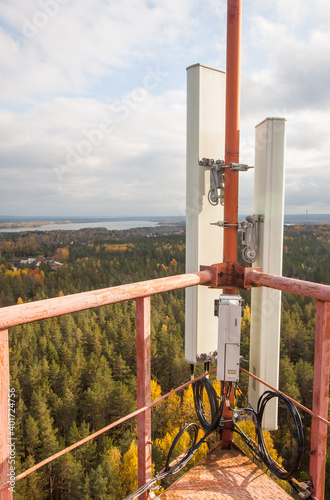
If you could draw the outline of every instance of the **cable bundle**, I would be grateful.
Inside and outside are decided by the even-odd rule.
[[[205,441],[210,434],[219,428],[220,421],[222,414],[223,402],[219,405],[217,393],[208,379],[200,379],[194,383],[194,400],[196,412],[201,425],[206,432],[202,438],[197,443],[198,427],[195,423],[186,424],[177,434],[173,441],[167,456],[165,468],[152,479],[133,493],[125,498],[125,500],[135,500],[144,492],[151,489],[155,484],[163,479],[167,476],[176,474],[187,464],[197,450]],[[175,464],[170,462],[172,456],[176,445],[183,434],[190,429],[193,429],[194,433],[192,443],[188,450],[183,454]],[[208,397],[210,406],[210,419],[207,419],[203,400],[203,394],[204,388]]]
[[[181,470],[190,459],[197,448],[195,447],[197,439],[198,433],[198,427],[196,423],[191,423],[185,425],[178,433],[173,441],[167,456],[165,470],[168,474],[168,475],[177,473]],[[171,457],[176,445],[181,437],[188,429],[193,429],[194,433],[193,437],[193,441],[191,445],[184,455],[180,459],[178,463],[171,465],[170,461]]]
[[[295,405],[284,395],[271,391],[266,391],[259,399],[256,412],[251,408],[242,408],[234,411],[250,413],[253,417],[256,427],[258,445],[242,431],[235,422],[235,428],[230,428],[241,435],[249,448],[254,454],[258,460],[262,460],[270,471],[277,477],[290,483],[302,498],[309,498],[311,491],[303,490],[297,481],[292,478],[299,468],[304,446],[304,438],[301,418]],[[143,493],[150,489],[167,476],[176,474],[184,467],[210,434],[217,430],[223,430],[227,428],[220,424],[225,400],[231,389],[231,383],[228,388],[228,394],[225,396],[225,387],[223,383],[221,398],[218,397],[214,388],[208,379],[204,378],[195,382],[193,389],[195,407],[198,419],[205,432],[204,436],[197,442],[198,426],[194,423],[186,424],[178,433],[174,439],[167,456],[165,468],[147,483],[129,496],[124,500],[135,500]],[[267,403],[276,397],[284,403],[292,416],[297,432],[297,453],[292,467],[287,471],[271,457],[266,445],[262,429],[262,420]],[[175,461],[171,462],[171,458],[178,442],[182,435],[191,429],[193,430],[192,445]],[[207,417],[204,403],[204,389],[208,399],[210,410]]]
[[[304,438],[301,418],[295,405],[287,398],[282,394],[271,391],[266,391],[258,400],[257,412],[258,422],[257,429],[259,453],[261,458],[271,472],[277,477],[283,480],[288,480],[292,478],[294,474],[298,471],[304,447]],[[272,398],[277,398],[283,402],[284,402],[292,416],[297,432],[297,453],[292,467],[287,471],[275,461],[271,457],[268,451],[264,438],[262,428],[262,419],[266,405]]]
[[[197,414],[198,419],[203,429],[207,432],[212,428],[212,430],[219,425],[220,419],[222,414],[223,404],[222,402],[219,408],[219,399],[214,388],[210,382],[206,377],[195,382],[193,386],[193,393],[195,409]],[[204,389],[209,400],[210,410],[210,418],[207,418],[204,403],[204,399],[203,395]]]

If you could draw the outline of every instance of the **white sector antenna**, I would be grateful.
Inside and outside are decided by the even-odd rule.
[[[285,145],[285,128],[286,120],[282,118],[268,118],[256,127],[254,186],[254,214],[264,215],[264,222],[259,223],[259,232],[257,258],[252,267],[261,267],[263,272],[282,276],[283,235],[284,213],[284,167]],[[281,310],[281,291],[263,287],[258,288],[252,288],[251,297],[250,363],[250,372],[278,389],[279,377],[280,334]],[[264,415],[263,426],[265,430],[277,430],[277,405],[278,399],[274,398],[267,406]],[[250,377],[249,388],[249,402],[256,410],[258,399],[267,387]]]
[[[223,229],[210,224],[223,219],[223,208],[220,202],[215,206],[211,205],[208,199],[210,188],[210,169],[199,164],[199,158],[207,158],[215,160],[224,160],[225,144],[225,72],[198,64],[187,67],[187,141],[186,190],[186,273],[199,271],[200,265],[210,265],[223,261]],[[210,289],[205,286],[186,288],[185,295],[185,360],[190,363],[195,364],[202,361],[202,355],[217,352],[217,342],[218,320],[214,315],[214,300],[219,297],[220,290]]]

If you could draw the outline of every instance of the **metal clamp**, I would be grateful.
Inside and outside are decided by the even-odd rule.
[[[237,409],[233,409],[232,419],[235,423],[248,421],[252,421],[257,427],[257,416],[256,416],[251,407],[251,411],[250,412],[248,408],[243,410]]]
[[[196,355],[196,361],[197,363],[206,362],[216,362],[217,354],[218,354],[217,351],[212,351],[214,352],[205,353],[201,353]]]
[[[246,221],[239,223],[238,227],[243,230],[242,235],[242,242],[243,246],[242,255],[245,262],[251,263],[255,262],[257,257],[258,235],[258,223],[265,221],[263,215],[254,215],[252,216],[247,216]]]
[[[208,158],[199,158],[199,165],[211,168],[210,169],[210,190],[208,194],[208,199],[210,203],[215,206],[219,203],[219,198],[221,205],[224,205],[225,174],[225,169],[228,168],[234,171],[246,171],[251,168],[255,168],[245,164],[235,163],[230,163],[226,166],[224,160],[216,160]],[[217,193],[219,189],[220,193]]]
[[[215,206],[220,202],[223,206],[224,194],[224,160],[217,160],[206,158],[199,158],[199,165],[211,168],[210,169],[210,189],[208,195],[208,199],[211,205]],[[218,189],[220,190],[220,194],[218,194]]]

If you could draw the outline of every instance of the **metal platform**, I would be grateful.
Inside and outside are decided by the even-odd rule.
[[[164,492],[160,496],[160,500],[177,500],[181,499],[190,500],[268,500],[292,500],[292,497],[277,484],[245,455],[239,450],[235,448],[231,450],[221,450],[220,447],[214,450],[203,460]]]

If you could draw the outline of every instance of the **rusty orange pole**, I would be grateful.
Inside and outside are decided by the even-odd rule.
[[[241,34],[241,20],[242,0],[228,0],[227,9],[227,48],[226,71],[226,116],[225,139],[225,164],[235,163],[239,163],[240,107],[240,56]],[[238,214],[238,201],[239,173],[226,167],[225,173],[224,208],[224,220],[229,224],[234,224],[234,226],[228,226],[224,231],[224,240],[223,257],[224,261],[237,261],[237,230]],[[224,293],[233,293],[228,290],[224,290]]]
[[[13,440],[13,451],[11,451],[11,439],[8,424],[9,424],[8,419],[9,382],[9,360],[8,337],[8,330],[0,330],[0,485],[9,481],[12,479],[11,472],[15,478],[15,466],[11,465],[14,469],[10,469],[11,454],[14,461],[15,459],[15,443]],[[0,500],[12,500],[12,491],[8,489],[15,487],[15,483],[8,482],[6,487],[0,490]],[[12,461],[13,465],[16,462]]]
[[[150,297],[136,299],[136,327],[137,349],[137,408],[140,409],[150,404],[151,400],[151,363],[150,340]],[[151,443],[151,410],[150,408],[137,416],[138,442],[138,488],[147,483],[151,478],[152,470]],[[148,500],[147,492],[139,496],[139,500]]]
[[[240,101],[240,57],[241,35],[241,22],[242,0],[228,0],[227,7],[227,45],[226,68],[226,115],[225,138],[225,165],[232,163],[239,163],[239,141],[240,127],[239,123]],[[239,173],[226,167],[225,172],[224,209],[224,220],[228,225],[224,230],[223,257],[223,261],[237,261],[237,238],[239,179]],[[222,448],[229,448],[233,439],[233,432],[230,430],[224,430],[222,436]],[[231,411],[225,408],[224,413],[224,419],[231,419]],[[235,294],[235,290],[231,289],[223,289],[223,294]],[[233,404],[233,392],[230,399],[232,407]]]
[[[330,351],[330,302],[317,301],[316,314],[315,342],[314,363],[313,405],[313,412],[326,419],[328,418],[329,377]],[[310,473],[313,485],[313,498],[320,500],[324,500],[326,471],[327,435],[327,425],[319,420],[314,418],[312,419],[311,446]]]

